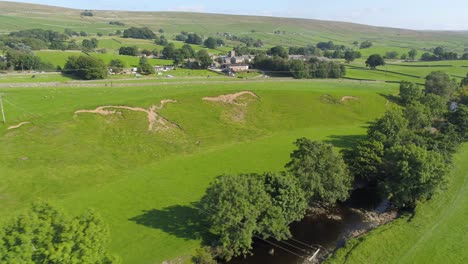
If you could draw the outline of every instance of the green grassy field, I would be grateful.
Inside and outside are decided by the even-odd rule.
[[[466,263],[468,256],[466,249],[468,226],[466,219],[468,208],[468,163],[468,145],[464,144],[454,160],[454,168],[447,187],[427,203],[419,204],[416,210],[414,217],[408,216],[403,217],[391,223],[372,231],[368,234],[348,242],[345,248],[340,249],[327,263]]]
[[[296,138],[305,136],[315,139],[324,139],[340,147],[347,146],[353,137],[365,133],[365,124],[391,106],[381,94],[395,93],[396,86],[389,84],[362,84],[346,81],[290,81],[277,83],[251,83],[188,85],[172,85],[155,87],[83,88],[21,88],[1,89],[5,94],[5,109],[8,115],[8,125],[28,121],[33,123],[14,130],[1,129],[0,144],[0,181],[2,200],[0,207],[1,220],[13,214],[35,199],[54,199],[71,212],[78,213],[90,207],[97,209],[110,225],[112,232],[112,250],[120,254],[125,263],[156,263],[181,256],[189,256],[200,244],[199,233],[207,229],[197,225],[197,214],[189,205],[199,199],[210,181],[218,174],[270,170],[279,170],[286,161]],[[100,105],[126,105],[148,107],[162,99],[176,99],[178,103],[170,104],[159,113],[182,127],[164,132],[148,132],[145,114],[125,111],[122,115],[104,117],[91,114],[73,114],[78,109],[92,109]],[[246,108],[201,101],[203,96],[213,96],[250,89],[260,97],[251,101]],[[361,99],[338,103],[341,97],[348,94]]]

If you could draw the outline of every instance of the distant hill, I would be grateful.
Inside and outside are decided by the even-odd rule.
[[[227,32],[238,35],[248,35],[254,38],[258,38],[270,45],[302,45],[324,41],[333,41],[337,43],[350,45],[353,41],[366,40],[384,43],[389,46],[404,48],[411,47],[415,41],[428,40],[427,49],[440,43],[461,53],[463,47],[468,46],[468,32],[440,31],[420,31],[404,29],[378,27],[352,23],[306,19],[254,16],[174,12],[139,12],[117,11],[93,11],[93,16],[80,16],[82,10],[42,5],[1,1],[0,6],[0,33],[30,28],[41,28],[62,31],[66,28],[77,30],[83,30],[90,33],[108,33],[124,29],[130,26],[147,26],[154,30],[163,28],[166,34],[175,34],[181,31],[196,32],[206,36],[215,34],[219,32]],[[125,23],[125,26],[110,25],[109,21],[117,21]],[[273,34],[277,30],[281,34]],[[420,47],[420,43],[414,46]]]

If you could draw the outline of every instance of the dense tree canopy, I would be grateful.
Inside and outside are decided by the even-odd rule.
[[[153,66],[149,63],[147,58],[145,57],[141,57],[140,59],[138,68],[138,72],[143,75],[147,75],[154,74],[155,72],[155,70]]]
[[[292,221],[296,221],[302,218],[305,212],[306,205],[304,195],[294,178],[284,174],[275,174],[269,173],[264,175],[252,174],[230,175],[219,176],[210,186],[201,200],[200,205],[201,211],[204,212],[212,226],[211,231],[218,236],[218,245],[221,249],[221,257],[229,260],[232,256],[246,255],[250,252],[254,236],[265,238],[272,237],[279,240],[289,238],[290,234],[288,226]]]
[[[123,35],[124,38],[128,38],[145,39],[153,39],[157,36],[156,35],[152,30],[147,27],[138,28],[136,27],[131,27],[131,28],[124,30]]]
[[[343,201],[348,198],[352,180],[349,174],[345,163],[341,155],[334,150],[332,145],[321,142],[308,140],[310,139],[302,138],[295,142],[297,149],[290,154],[291,160],[286,166],[287,170],[298,179],[310,203],[315,204],[332,204],[338,201]]]
[[[218,43],[216,39],[212,37],[208,37],[204,42],[204,46],[211,49],[216,49],[218,45]]]
[[[427,150],[423,148],[410,144],[411,145],[400,146],[396,145],[388,150],[385,156],[384,169],[386,173],[380,185],[386,196],[390,198],[395,205],[402,206],[414,203],[415,201],[429,198],[444,181],[444,177],[448,171],[448,167],[443,158],[439,153]]]
[[[138,55],[138,48],[135,46],[133,46],[129,47],[123,46],[119,48],[119,55],[123,55],[136,56]]]
[[[456,86],[451,79],[449,75],[445,73],[440,71],[430,73],[426,78],[425,87],[425,93],[432,93],[446,98],[450,98],[453,94],[455,91]]]
[[[81,79],[87,80],[102,79],[107,78],[107,70],[106,66],[102,60],[94,57],[82,55],[78,57],[74,56],[69,57],[64,67],[63,73],[73,75]]]
[[[419,88],[417,84],[405,81],[400,84],[400,87],[399,92],[402,103],[406,105],[418,100],[422,97],[423,93],[422,89]]]
[[[366,61],[366,66],[371,68],[372,69],[376,69],[376,67],[380,66],[385,65],[385,62],[381,55],[377,54],[374,54],[370,56],[369,57]]]
[[[118,263],[114,257],[110,255],[107,249],[107,245],[109,241],[109,230],[98,215],[94,211],[89,211],[82,215],[72,218],[68,217],[66,214],[56,207],[48,203],[39,202],[33,204],[29,210],[6,223],[6,225],[0,229],[0,263],[35,263],[39,264],[46,263],[56,264],[69,263],[86,263],[105,264]]]

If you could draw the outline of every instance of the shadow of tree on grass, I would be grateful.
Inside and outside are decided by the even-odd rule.
[[[395,96],[395,95],[379,93],[379,95],[383,97],[389,101],[396,104],[401,106],[402,104],[401,100],[399,96]]]
[[[336,147],[344,149],[348,149],[352,148],[358,144],[359,142],[364,140],[367,138],[366,135],[330,135],[324,142],[331,144]]]
[[[204,244],[212,239],[212,235],[209,231],[209,226],[205,219],[203,214],[193,206],[187,206],[175,205],[160,209],[145,210],[142,214],[129,219],[130,220],[138,224],[157,229],[159,229],[174,236],[188,240],[196,240],[201,239]]]

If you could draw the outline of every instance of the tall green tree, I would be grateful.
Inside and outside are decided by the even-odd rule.
[[[103,264],[118,263],[115,257],[109,254],[107,247],[109,240],[109,232],[106,226],[98,215],[92,211],[89,211],[83,215],[73,218],[68,217],[63,211],[49,203],[40,202],[36,202],[25,212],[6,223],[6,225],[0,229],[0,263],[35,263],[39,264],[46,263],[56,264],[69,263],[90,263]]]
[[[363,180],[371,183],[375,183],[378,177],[381,173],[381,169],[383,161],[383,157],[385,152],[384,144],[380,141],[374,140],[365,140],[360,142],[356,147],[349,150],[345,151],[344,157],[349,168],[350,172],[355,178],[359,180]]]
[[[382,56],[378,54],[374,54],[370,56],[369,56],[365,63],[366,63],[366,66],[372,68],[370,69],[375,69],[379,66],[381,66],[385,65],[385,62]]]
[[[412,144],[407,145],[396,145],[388,150],[385,156],[384,167],[385,173],[380,183],[380,187],[386,197],[390,199],[395,205],[400,206],[410,205],[419,200],[423,200],[431,197],[438,188],[440,188],[445,181],[445,177],[448,171],[448,167],[445,162],[441,154],[433,151],[428,151],[425,149]]]
[[[155,70],[153,66],[151,65],[146,57],[141,57],[139,62],[138,71],[139,73],[143,75],[147,75],[154,74],[155,72]]]
[[[449,75],[441,71],[431,72],[426,78],[425,87],[425,93],[431,93],[447,98],[451,98],[454,93],[456,89],[456,86],[452,80],[451,80]]]
[[[309,77],[307,68],[304,61],[300,60],[291,60],[289,63],[289,70],[294,78],[299,79],[307,78]]]
[[[63,73],[73,75],[81,79],[87,80],[102,79],[107,78],[107,70],[106,66],[102,60],[94,57],[82,55],[78,57],[74,56],[69,57],[64,67]]]
[[[408,52],[408,56],[410,60],[415,60],[416,57],[418,53],[416,49],[412,49]]]
[[[118,73],[122,72],[126,65],[125,66],[125,62],[119,59],[112,59],[109,63],[109,67],[112,71],[114,73]]]
[[[352,180],[349,175],[348,170],[341,154],[335,151],[332,145],[318,141],[314,141],[304,138],[300,138],[295,143],[297,149],[292,152],[290,156],[291,160],[286,165],[286,169],[298,179],[304,191],[309,203],[316,204],[324,204],[322,205],[332,204],[338,201],[343,201],[348,198]]]
[[[216,49],[217,47],[217,41],[216,39],[212,37],[208,37],[204,42],[204,46],[211,49]]]
[[[210,56],[207,51],[207,50],[202,49],[197,52],[196,57],[197,63],[198,61],[199,68],[204,69],[208,68],[212,63],[213,62]]]
[[[408,105],[404,110],[404,114],[406,118],[408,121],[408,126],[409,128],[417,131],[417,130],[421,130],[432,125],[432,121],[430,109],[426,106],[416,101]]]
[[[400,85],[399,91],[400,97],[403,103],[403,104],[407,105],[415,101],[417,101],[422,97],[423,93],[422,89],[421,89],[414,83],[403,81]]]
[[[401,142],[406,133],[408,129],[408,121],[405,117],[402,111],[397,109],[393,109],[386,112],[382,117],[377,119],[374,123],[369,126],[368,133],[369,138],[372,140],[378,141],[383,143],[385,147],[390,147]]]
[[[272,47],[268,52],[269,55],[274,56],[278,56],[284,59],[288,59],[289,55],[288,50],[286,49],[282,46],[274,46],[276,47]]]
[[[459,104],[457,109],[454,112],[450,113],[449,118],[448,117],[449,122],[455,125],[455,129],[458,133],[462,139],[468,139],[468,106],[461,104]]]

